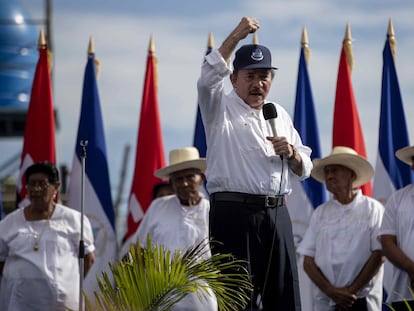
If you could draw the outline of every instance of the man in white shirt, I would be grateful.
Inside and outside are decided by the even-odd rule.
[[[283,107],[275,103],[277,121],[274,129],[264,118],[262,109],[267,100],[274,76],[276,68],[272,66],[270,50],[265,46],[253,44],[243,45],[236,51],[232,69],[230,65],[230,58],[238,43],[250,33],[254,33],[260,26],[256,18],[244,17],[218,49],[213,49],[205,58],[198,84],[198,101],[206,133],[207,151],[207,189],[210,194],[210,234],[212,239],[219,242],[212,244],[212,251],[218,253],[232,253],[237,259],[246,259],[254,289],[251,298],[251,305],[246,309],[258,308],[262,305],[264,310],[300,310],[300,299],[295,251],[290,218],[284,202],[285,195],[291,192],[290,178],[304,179],[309,176],[312,166],[310,158],[311,149],[302,144],[301,139],[294,127],[290,117]],[[229,76],[233,89],[228,95],[224,91],[224,82]]]
[[[208,224],[209,202],[199,190],[205,180],[204,173],[206,166],[205,158],[200,158],[198,150],[193,147],[184,147],[186,148],[175,149],[170,152],[170,165],[156,171],[154,175],[160,178],[168,178],[175,194],[156,198],[149,207],[132,241],[139,239],[141,245],[145,248],[148,234],[150,235],[151,243],[155,245],[162,245],[173,253],[177,251],[183,252],[199,243],[208,239]],[[213,292],[208,295],[201,293],[190,294],[176,304],[173,310],[180,311],[217,311],[217,302]],[[203,256],[212,256],[209,248]]]
[[[355,311],[365,310],[376,311],[381,310],[382,299],[383,259],[381,251],[381,246],[377,238],[383,215],[383,206],[377,201],[362,194],[361,189],[355,190],[373,177],[373,169],[369,162],[359,155],[351,148],[338,146],[333,149],[330,155],[322,159],[315,159],[311,176],[320,182],[326,183],[326,187],[332,195],[330,200],[316,208],[311,218],[309,226],[298,248],[298,252],[304,255],[304,270],[316,286],[313,290],[314,311],[340,310]]]
[[[395,310],[409,310],[406,306],[406,301],[414,309],[414,298],[410,289],[414,290],[414,184],[410,184],[395,192],[387,201],[385,208],[385,213],[380,232],[380,237],[384,254],[394,266],[391,285],[386,302],[393,304],[392,305]],[[414,169],[414,146],[410,146],[397,150],[396,157]]]

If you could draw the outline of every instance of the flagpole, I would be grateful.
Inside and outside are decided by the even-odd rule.
[[[80,140],[80,146],[82,147],[81,154],[80,153],[82,167],[81,174],[81,227],[80,231],[79,254],[79,272],[80,276],[79,281],[79,310],[82,311],[83,309],[83,294],[82,296],[83,289],[84,267],[84,255],[85,251],[84,246],[84,241],[83,237],[84,233],[84,206],[85,196],[84,192],[85,184],[85,170],[86,148],[87,144],[88,146],[88,141]]]

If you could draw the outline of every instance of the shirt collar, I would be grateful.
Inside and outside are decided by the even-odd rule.
[[[353,193],[356,194],[354,198],[351,202],[347,204],[343,204],[338,201],[334,198],[333,197],[333,202],[337,205],[342,208],[354,208],[357,203],[358,203],[360,197],[361,198],[363,195],[361,189],[355,189],[354,188]]]

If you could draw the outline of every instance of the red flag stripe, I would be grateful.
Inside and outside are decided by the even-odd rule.
[[[346,146],[352,148],[360,155],[367,158],[366,149],[355,98],[351,79],[351,75],[348,64],[344,48],[342,48],[340,59],[338,74],[334,113],[333,128],[333,137],[332,146]],[[369,182],[361,187],[363,193],[370,196],[372,193],[371,183]]]
[[[165,166],[165,158],[159,114],[157,90],[156,58],[152,51],[149,51],[147,62],[142,101],[136,152],[135,168],[130,196],[128,204],[127,229],[124,239],[124,241],[128,240],[136,231],[141,220],[152,200],[152,187],[161,180],[154,176],[154,171]]]
[[[55,138],[55,122],[53,106],[52,91],[49,66],[48,63],[48,55],[47,46],[45,45],[39,48],[39,58],[35,72],[32,88],[30,101],[26,118],[24,137],[19,176],[18,193],[17,204],[25,198],[26,194],[24,173],[27,167],[36,162],[45,161],[56,163]]]

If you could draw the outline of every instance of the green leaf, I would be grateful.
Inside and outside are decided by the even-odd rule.
[[[209,295],[210,289],[217,298],[219,309],[224,311],[231,310],[243,309],[247,304],[252,286],[249,280],[245,261],[234,259],[231,254],[220,254],[210,255],[209,246],[209,241],[203,241],[184,251],[171,252],[160,245],[152,245],[149,235],[146,242],[147,248],[142,248],[139,241],[130,247],[130,251],[124,259],[109,265],[114,281],[113,285],[109,276],[103,271],[102,277],[98,278],[99,291],[94,293],[95,303],[85,294],[87,310],[108,311],[149,311],[157,310],[168,311],[172,309],[174,305],[190,293],[196,293],[200,295]]]

